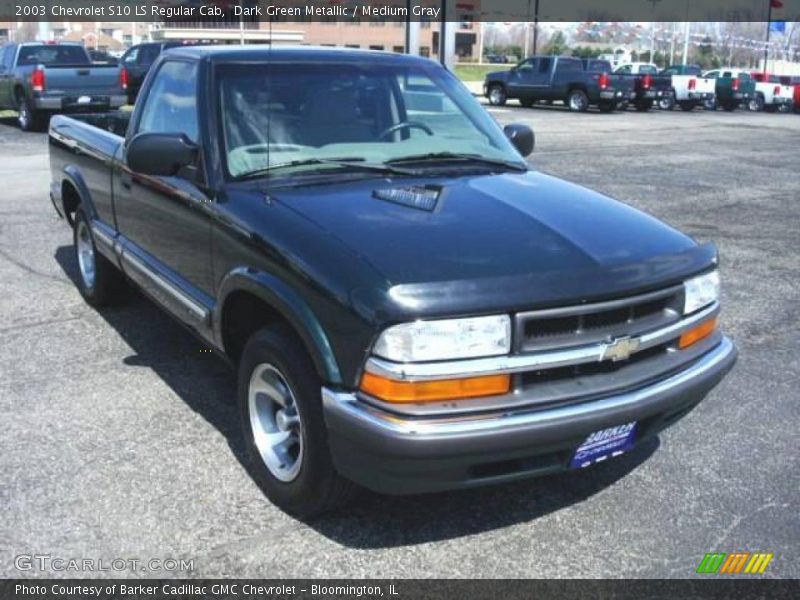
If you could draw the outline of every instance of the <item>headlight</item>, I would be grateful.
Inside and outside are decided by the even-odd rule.
[[[720,288],[720,280],[718,271],[714,271],[694,278],[684,282],[685,293],[684,314],[687,315],[718,300]]]
[[[392,326],[382,333],[375,345],[374,354],[389,360],[400,362],[413,362],[472,358],[509,354],[511,344],[511,321],[507,314],[472,318],[424,321],[419,321]]]

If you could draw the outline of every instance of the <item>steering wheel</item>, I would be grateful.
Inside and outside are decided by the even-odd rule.
[[[429,136],[433,136],[434,132],[426,125],[424,123],[412,121],[404,121],[396,124],[384,130],[378,137],[381,140],[398,131],[404,129],[411,129],[413,128],[420,129],[425,132]]]

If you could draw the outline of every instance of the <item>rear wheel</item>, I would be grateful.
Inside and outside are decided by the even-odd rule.
[[[752,112],[760,112],[764,110],[764,106],[765,104],[763,96],[760,95],[756,95],[749,101],[748,105],[748,109]]]
[[[534,101],[530,99],[520,99],[519,101],[521,105],[522,106],[526,108],[530,108],[534,105]]]
[[[721,104],[721,105],[724,111],[730,112],[734,111],[737,107],[737,103],[735,102],[725,102]]]
[[[308,518],[335,508],[350,498],[357,488],[354,484],[340,476],[334,468],[329,448],[320,392],[322,383],[309,356],[292,330],[284,325],[274,325],[258,331],[247,343],[240,362],[238,380],[238,404],[245,441],[251,461],[253,477],[269,499],[282,510],[301,518]]]
[[[95,307],[99,307],[116,303],[122,298],[126,285],[122,273],[104,256],[98,252],[88,218],[82,208],[75,212],[75,225],[73,230],[75,255],[78,266],[78,288],[87,303]]]
[[[616,103],[604,101],[599,103],[598,105],[599,111],[605,113],[609,113],[613,111],[616,107]]]
[[[714,111],[718,108],[719,104],[717,99],[718,98],[715,97],[708,99],[704,102],[704,108],[707,110]]]
[[[585,92],[579,89],[569,91],[567,96],[566,103],[570,111],[575,112],[585,112],[589,106],[588,98]]]
[[[652,108],[653,102],[652,100],[644,100],[642,101],[637,101],[635,104],[635,109],[640,112],[647,112]]]
[[[18,124],[23,131],[35,131],[42,128],[43,118],[40,112],[36,110],[29,98],[27,98],[23,92],[19,91],[16,95],[16,102],[18,114]]]
[[[674,94],[669,94],[665,96],[658,100],[658,105],[661,110],[671,110],[674,108],[675,102]]]
[[[765,105],[764,107],[764,111],[770,113],[776,113],[778,110],[778,106],[774,105]]]
[[[693,101],[682,101],[678,103],[681,109],[685,112],[689,112],[695,109],[697,104]]]
[[[494,106],[501,106],[505,105],[507,101],[507,97],[506,92],[503,86],[498,84],[494,84],[489,87],[488,92],[488,99],[490,104]]]

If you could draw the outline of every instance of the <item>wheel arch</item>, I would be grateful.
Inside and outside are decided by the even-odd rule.
[[[238,362],[247,339],[258,329],[274,322],[285,322],[294,330],[311,358],[318,373],[325,383],[342,384],[342,379],[338,364],[328,337],[321,323],[304,299],[286,283],[272,274],[245,267],[238,267],[227,274],[221,284],[213,316],[214,336],[220,347],[234,364]]]
[[[91,218],[96,218],[97,214],[95,208],[91,199],[91,195],[83,177],[78,169],[71,165],[66,165],[63,170],[63,177],[61,182],[60,191],[61,197],[60,201],[64,216],[70,226],[74,226],[74,215],[79,207],[83,207],[87,214]]]

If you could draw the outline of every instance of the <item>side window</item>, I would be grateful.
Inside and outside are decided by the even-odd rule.
[[[632,66],[630,65],[626,65],[621,67],[617,70],[618,73],[623,74],[628,74],[632,73]]]
[[[124,65],[132,65],[136,63],[139,52],[139,46],[134,46],[126,53],[122,61]]]
[[[529,59],[522,62],[518,65],[518,69],[521,70],[533,70],[534,68],[535,63],[535,59]]]
[[[151,45],[146,45],[141,47],[138,53],[138,65],[151,65],[160,54],[160,48],[156,43]]]
[[[538,73],[547,73],[550,71],[552,63],[552,58],[541,58],[538,62]]]
[[[710,78],[715,79],[719,77],[719,72],[717,71],[712,71],[707,73],[706,73],[704,77],[706,78]]]
[[[8,44],[5,48],[5,53],[3,57],[3,64],[7,70],[13,70],[13,65],[16,47]]]
[[[167,61],[162,64],[147,94],[137,132],[183,133],[194,142],[198,141],[197,89],[197,64],[181,61]]]
[[[666,69],[663,73],[663,75],[670,75],[668,76],[675,75],[677,72],[677,70],[673,68],[669,68],[671,69]]]

